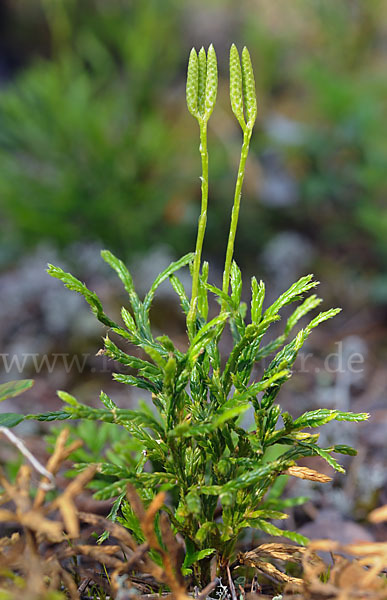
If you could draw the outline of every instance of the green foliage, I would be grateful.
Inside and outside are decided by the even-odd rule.
[[[245,528],[253,527],[274,536],[281,535],[303,544],[307,540],[295,532],[279,529],[270,520],[287,518],[281,510],[300,500],[281,501],[281,488],[275,485],[281,475],[301,457],[319,455],[338,471],[344,470],[331,453],[351,454],[355,450],[339,445],[328,448],[319,448],[315,434],[303,430],[321,426],[332,420],[362,421],[368,414],[356,414],[324,409],[310,411],[294,419],[275,402],[282,387],[292,374],[291,370],[303,345],[315,327],[336,315],[339,308],[321,312],[296,333],[292,333],[298,321],[317,307],[320,301],[314,294],[302,300],[317,284],[311,275],[302,277],[264,309],[265,286],[252,277],[249,308],[242,301],[242,274],[232,257],[236,229],[235,206],[239,204],[246,157],[254,118],[253,75],[248,53],[242,52],[242,83],[247,121],[244,125],[244,138],[226,256],[223,291],[208,282],[208,264],[199,262],[200,271],[194,271],[202,240],[197,245],[195,255],[190,254],[175,262],[158,276],[143,300],[136,293],[132,277],[124,264],[107,250],[101,256],[116,271],[128,294],[128,305],[122,308],[122,323],[117,323],[107,316],[97,295],[74,277],[57,267],[49,266],[49,273],[86,298],[98,320],[111,330],[104,340],[104,352],[108,357],[126,367],[129,372],[113,374],[116,381],[151,392],[153,411],[144,405],[135,409],[119,408],[103,391],[100,398],[104,408],[90,408],[65,392],[58,392],[65,405],[61,410],[23,417],[46,421],[70,419],[113,424],[122,428],[128,437],[129,453],[122,450],[126,437],[119,438],[118,454],[110,452],[102,460],[96,457],[101,449],[100,442],[92,442],[94,428],[85,431],[92,454],[84,454],[79,469],[92,460],[98,461],[97,497],[103,499],[117,496],[111,515],[127,525],[136,535],[141,536],[138,524],[129,506],[122,504],[127,482],[135,485],[145,502],[149,502],[160,488],[170,490],[173,505],[166,507],[174,528],[185,538],[187,551],[184,567],[187,573],[194,562],[199,564],[197,573],[204,573],[213,552],[225,562],[231,559],[236,543]],[[154,337],[150,316],[150,307],[158,285],[166,279],[170,280],[187,318],[188,347],[183,352],[166,336]],[[190,110],[206,103],[199,94],[204,94],[205,51],[190,54],[187,95]],[[271,341],[265,340],[271,324],[279,320],[282,308],[301,301],[287,320],[283,334]],[[177,272],[190,264],[193,278],[198,274],[196,290],[189,301]],[[233,346],[228,356],[222,356],[220,350],[221,336],[227,324],[231,327]],[[253,369],[257,362],[270,354],[273,358],[258,381],[253,378]],[[208,294],[214,294],[221,304],[221,311],[213,318],[208,317]],[[240,418],[249,409],[254,414],[254,430],[243,428]],[[236,49],[232,48],[231,72],[233,76]],[[275,446],[276,460],[270,460],[270,453]],[[215,511],[221,507],[221,519],[215,518]],[[202,194],[206,197],[209,188],[202,186]],[[231,86],[231,104],[236,107]],[[16,414],[15,421],[24,418]]]
[[[25,391],[32,387],[34,380],[19,380],[17,381],[13,381],[2,384],[0,384],[0,402],[1,402],[7,399],[12,398],[21,394]]]
[[[348,280],[373,299],[384,303],[387,297],[386,271],[387,261],[387,214],[384,207],[387,148],[381,123],[387,119],[386,90],[383,53],[377,43],[383,28],[385,7],[383,2],[360,0],[355,16],[350,3],[329,1],[273,7],[273,15],[266,22],[261,10],[259,18],[251,18],[244,23],[243,39],[247,40],[253,60],[259,60],[259,69],[256,74],[258,87],[267,91],[271,115],[278,119],[276,130],[255,138],[255,153],[264,153],[269,148],[278,158],[281,168],[297,186],[299,201],[279,208],[274,206],[259,207],[259,217],[264,234],[258,238],[253,227],[247,227],[253,216],[245,212],[244,254],[251,252],[279,231],[298,231],[313,242],[318,263],[324,262],[323,270],[333,279],[344,281],[339,293],[345,298]],[[353,304],[360,301],[352,292],[347,299]],[[339,266],[336,259],[338,251],[343,258]],[[272,25],[276,9],[278,27]],[[287,22],[297,15],[292,25]],[[315,33],[311,38],[311,22]]]
[[[162,239],[164,214],[176,181],[175,168],[168,155],[177,153],[178,140],[170,134],[170,124],[165,100],[162,95],[178,66],[177,42],[174,33],[176,14],[176,0],[122,3],[113,0],[107,4],[91,0],[84,9],[83,3],[45,3],[52,13],[49,22],[56,53],[54,60],[35,60],[29,68],[17,75],[11,85],[2,91],[0,99],[0,178],[1,218],[9,226],[15,241],[24,244],[36,244],[47,239],[60,246],[82,239],[96,240],[126,253],[139,252]],[[67,17],[66,36],[57,41],[54,20]]]
[[[0,181],[1,219],[6,225],[0,244],[16,246],[48,240],[62,245],[87,236],[126,256],[134,250],[141,252],[162,239],[183,254],[192,244],[195,222],[186,204],[192,197],[193,152],[180,163],[181,147],[189,144],[192,131],[179,125],[182,116],[177,92],[183,70],[179,54],[182,37],[179,20],[186,17],[187,4],[175,0],[132,2],[89,0],[85,2],[44,2],[49,9],[51,38],[56,36],[52,60],[33,60],[2,92],[0,99]],[[241,216],[244,234],[239,245],[239,264],[253,268],[250,257],[256,257],[277,232],[295,230],[311,242],[317,251],[318,270],[343,283],[339,295],[352,303],[364,302],[366,294],[382,304],[387,298],[386,252],[387,218],[384,208],[386,150],[383,127],[387,114],[383,44],[384,3],[359,0],[356,11],[349,2],[299,2],[262,10],[265,0],[241,14],[240,36],[248,45],[255,64],[257,85],[266,95],[265,121],[254,137],[254,156],[263,172],[258,178],[252,169]],[[237,137],[224,122],[225,144],[212,148],[212,217],[205,250],[219,259],[219,237],[227,226],[223,200],[232,182],[227,170],[226,152],[233,156]],[[292,190],[297,189],[297,202],[277,207],[269,201],[261,203],[261,182],[269,181],[274,172],[265,160],[269,153]],[[242,72],[239,57],[235,55],[234,93],[241,119]],[[358,285],[361,293],[349,293],[348,279]],[[256,236],[256,221],[261,223],[260,235]],[[8,246],[2,259],[11,254]]]
[[[31,388],[34,383],[34,380],[19,380],[17,381],[11,381],[0,385],[0,402],[1,402],[19,395]],[[4,413],[0,413],[0,427],[13,427],[17,425],[24,420],[24,416],[13,413]]]

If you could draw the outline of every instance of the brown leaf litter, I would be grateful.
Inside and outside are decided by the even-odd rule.
[[[356,544],[341,545],[331,540],[318,540],[311,542],[305,550],[302,561],[303,571],[303,581],[300,591],[295,590],[291,584],[287,586],[284,600],[292,599],[297,600],[387,600],[387,583],[385,577],[381,575],[387,567],[387,543],[371,543],[363,542]],[[330,552],[332,557],[332,563],[329,567],[321,560],[317,563],[314,558],[319,551]]]
[[[49,598],[51,592],[64,589],[72,600],[79,600],[87,587],[92,584],[97,586],[112,597],[130,598],[135,591],[158,591],[161,583],[167,586],[175,600],[187,600],[186,588],[181,569],[185,552],[181,544],[177,542],[166,514],[160,514],[160,529],[164,548],[160,545],[154,530],[154,518],[165,502],[164,492],[157,495],[146,510],[133,487],[129,486],[127,495],[134,511],[141,521],[146,542],[141,545],[137,544],[127,529],[100,516],[77,511],[74,500],[85,488],[96,472],[96,466],[91,466],[74,478],[62,493],[53,500],[47,501],[47,477],[42,477],[35,499],[31,501],[31,466],[23,465],[19,470],[15,483],[11,484],[0,469],[0,484],[4,490],[0,498],[0,505],[8,505],[0,510],[0,522],[15,523],[21,531],[0,539],[0,592],[8,593],[10,598],[35,599]],[[45,468],[49,474],[55,475],[63,463],[80,443],[67,444],[69,431],[64,429],[58,437],[55,449]],[[81,523],[109,532],[115,539],[115,543],[101,545],[82,543]],[[138,583],[132,575],[133,570],[148,577],[150,584]],[[148,554],[149,549],[156,551],[161,559],[162,567],[152,561]],[[76,556],[90,562],[92,568],[77,565]]]
[[[326,483],[332,481],[332,478],[329,476],[321,473],[313,469],[307,467],[299,466],[292,466],[287,469],[284,473],[301,479],[319,482],[322,483]]]
[[[175,600],[187,600],[192,594],[187,591],[190,582],[183,577],[181,569],[185,553],[184,544],[176,539],[167,514],[161,511],[165,501],[165,493],[159,493],[146,509],[132,485],[127,487],[127,498],[140,522],[145,540],[141,545],[136,542],[128,529],[101,516],[76,510],[75,498],[84,491],[96,472],[95,466],[90,466],[71,481],[64,491],[51,500],[47,498],[48,486],[64,462],[80,443],[67,444],[69,433],[65,428],[58,437],[55,449],[47,464],[34,500],[31,499],[31,467],[24,465],[19,469],[15,483],[10,483],[0,469],[0,484],[3,490],[0,500],[0,521],[15,524],[19,531],[0,539],[0,597],[17,600],[51,600],[53,592],[65,591],[65,595],[56,595],[54,599],[80,600],[87,597],[102,597],[123,600],[149,599],[159,597],[161,589],[169,589],[161,596]],[[283,600],[387,600],[387,588],[385,576],[381,576],[387,568],[387,543],[362,543],[342,545],[330,540],[312,541],[307,548],[281,543],[264,543],[249,552],[239,553],[234,565],[226,565],[230,600],[262,600],[272,598],[261,594],[258,579],[269,582],[273,590],[283,589]],[[234,567],[248,567],[253,582],[248,593],[240,586],[237,590],[232,578]],[[301,467],[293,469],[292,476],[322,481],[320,473]],[[219,580],[215,579],[204,589],[194,594],[197,600],[205,600],[214,590]],[[109,532],[109,542],[104,544],[88,543],[91,533]],[[370,519],[373,523],[387,518],[386,507],[371,512]],[[287,574],[289,564],[296,565],[302,578]],[[332,562],[329,566],[319,555],[322,550],[331,554]],[[162,544],[155,533],[155,519],[158,514]],[[150,550],[159,556],[160,564],[151,559]]]

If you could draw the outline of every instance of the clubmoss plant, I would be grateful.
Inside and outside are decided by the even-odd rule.
[[[279,528],[270,521],[287,518],[282,509],[297,503],[299,499],[282,500],[277,478],[288,470],[296,474],[296,462],[300,457],[319,455],[338,471],[345,471],[331,453],[356,454],[355,450],[342,444],[322,449],[318,444],[318,434],[305,431],[325,424],[332,420],[361,421],[368,415],[323,409],[309,411],[295,419],[276,402],[281,386],[292,376],[292,367],[302,346],[314,328],[337,314],[339,308],[320,312],[292,337],[293,331],[300,319],[319,306],[321,300],[314,294],[300,300],[318,284],[311,275],[303,276],[270,305],[264,308],[265,285],[252,277],[249,312],[241,300],[242,276],[233,256],[243,180],[251,136],[257,112],[253,69],[247,49],[243,49],[241,60],[234,44],[230,54],[231,107],[242,129],[243,139],[227,245],[222,290],[208,282],[209,265],[201,260],[208,205],[208,173],[207,124],[215,104],[217,89],[217,64],[214,48],[191,52],[188,65],[187,94],[188,109],[199,123],[202,170],[201,185],[202,199],[195,253],[188,254],[172,264],[157,277],[143,300],[137,295],[132,278],[124,263],[105,249],[101,256],[116,272],[128,294],[128,306],[121,308],[122,324],[106,315],[98,296],[72,275],[55,266],[49,265],[48,274],[59,279],[70,289],[83,295],[95,315],[110,331],[104,340],[104,354],[128,368],[128,372],[112,375],[116,381],[150,392],[154,411],[145,406],[135,409],[118,408],[103,391],[100,398],[104,408],[89,408],[65,392],[57,392],[66,405],[61,411],[25,416],[21,415],[3,416],[9,424],[15,425],[24,419],[52,420],[81,419],[113,423],[127,430],[128,440],[136,439],[139,451],[127,459],[124,455],[98,463],[98,499],[115,498],[111,518],[120,518],[135,534],[140,530],[133,511],[123,500],[127,483],[134,484],[146,503],[162,488],[170,490],[170,501],[165,507],[173,526],[184,538],[186,546],[184,573],[194,572],[195,579],[203,585],[208,583],[210,561],[215,556],[221,569],[235,558],[235,546],[245,528],[256,528],[274,536],[285,536],[302,544],[306,538],[294,532]],[[178,297],[187,322],[188,347],[185,352],[179,350],[167,335],[153,337],[149,311],[157,289],[168,278]],[[282,335],[265,342],[270,325],[279,320],[282,307],[301,301],[287,320]],[[233,346],[228,356],[221,356],[219,343],[226,326],[231,328]],[[176,272],[189,265],[192,277],[192,295],[188,297]],[[214,294],[221,306],[218,315],[208,320],[208,293]],[[252,407],[255,423],[251,430],[241,427],[240,416]],[[271,360],[258,381],[253,378],[255,363],[270,356]],[[130,353],[133,346],[141,350],[141,358]],[[268,455],[274,445],[277,459],[271,460]]]
[[[217,73],[217,59],[212,43],[208,50],[208,57],[203,46],[197,55],[195,48],[191,50],[188,67],[186,92],[187,104],[189,111],[198,121],[200,132],[200,150],[202,166],[201,187],[202,198],[201,203],[201,211],[199,219],[195,252],[192,271],[192,289],[190,307],[187,317],[187,326],[189,337],[193,339],[195,332],[195,321],[198,304],[201,257],[207,219],[208,193],[208,161],[207,138],[207,124],[213,110],[216,101],[218,80]]]

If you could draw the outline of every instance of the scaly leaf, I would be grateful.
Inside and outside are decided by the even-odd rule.
[[[295,283],[286,291],[282,294],[279,297],[265,312],[265,318],[273,315],[278,313],[280,309],[289,304],[299,299],[301,295],[305,293],[319,284],[319,282],[312,280],[313,275],[308,275],[303,277],[302,277]]]
[[[158,287],[174,273],[191,262],[194,258],[194,253],[188,253],[178,260],[172,263],[161,273],[158,276],[153,283],[148,293],[145,298],[143,303],[146,313],[148,313],[156,291]]]
[[[0,385],[0,402],[1,402],[7,399],[15,397],[23,393],[34,385],[34,380],[27,379],[25,380],[10,381]]]
[[[20,423],[25,419],[25,416],[23,415],[18,414],[14,413],[0,413],[0,427],[12,428],[19,424]]]
[[[49,275],[62,281],[67,288],[81,294],[91,307],[92,311],[100,322],[109,327],[117,327],[119,326],[105,314],[103,310],[102,304],[96,293],[91,291],[82,283],[76,278],[69,273],[64,272],[63,270],[50,264],[49,263],[47,271]]]
[[[252,296],[251,305],[251,317],[252,323],[257,324],[260,322],[262,313],[262,307],[264,299],[265,293],[265,285],[261,280],[259,284],[254,276],[251,281]]]
[[[309,539],[303,535],[287,530],[283,530],[268,522],[261,519],[254,519],[253,523],[249,524],[249,526],[253,526],[258,528],[272,536],[277,536],[286,537],[291,540],[299,544],[304,546],[309,543]]]

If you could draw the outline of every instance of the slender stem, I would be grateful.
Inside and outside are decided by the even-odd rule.
[[[187,318],[187,327],[190,336],[193,337],[195,333],[195,321],[197,308],[200,270],[202,249],[207,220],[208,190],[208,162],[207,139],[207,121],[199,121],[200,131],[200,150],[202,167],[201,188],[201,211],[198,223],[198,227],[192,278],[192,290],[190,308]]]
[[[246,161],[248,155],[249,147],[252,131],[249,127],[244,130],[243,142],[240,159],[237,178],[235,187],[234,202],[232,210],[230,228],[226,253],[225,264],[223,276],[223,286],[222,291],[228,295],[229,287],[230,273],[234,250],[234,245],[239,215],[240,204],[242,187],[244,178]],[[222,301],[222,312],[224,312],[227,306],[225,301]]]

